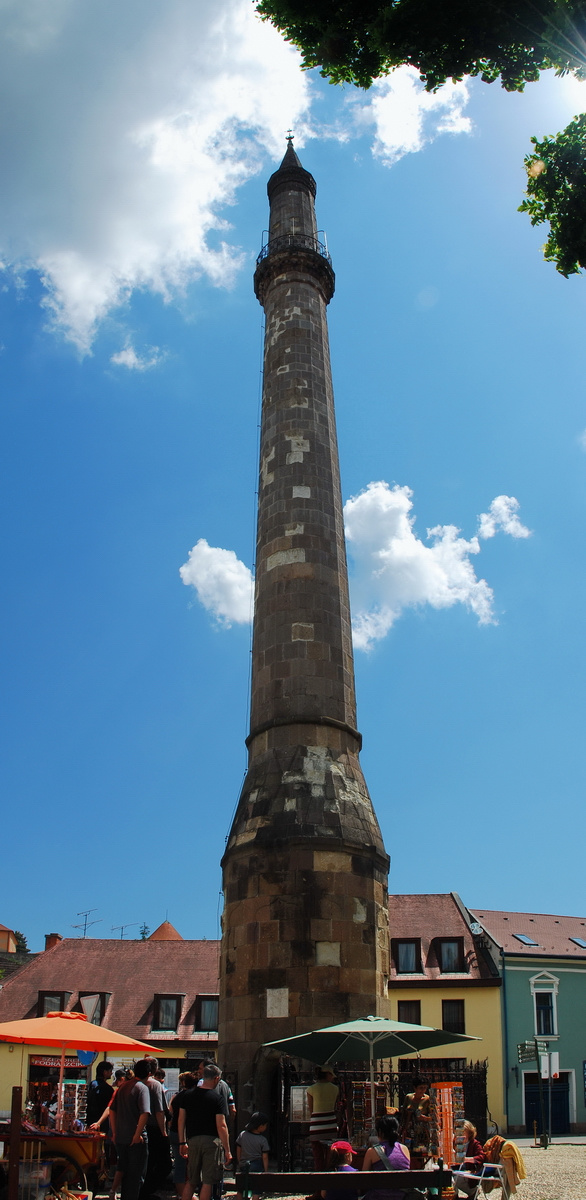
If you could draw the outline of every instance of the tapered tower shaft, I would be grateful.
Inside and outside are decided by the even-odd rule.
[[[228,1067],[238,1068],[240,1085],[251,1082],[254,1089],[240,1098],[247,1108],[262,1101],[264,1086],[258,1051],[263,1042],[335,1022],[386,1011],[386,982],[388,973],[387,856],[360,766],[344,533],[326,312],[335,288],[329,253],[318,239],[314,205],[315,181],[301,166],[290,142],[282,164],[269,181],[270,235],[256,265],[255,292],[266,313],[263,401],[260,462],[249,767],[223,861],[225,905],[223,924],[220,1015],[220,1050]]]

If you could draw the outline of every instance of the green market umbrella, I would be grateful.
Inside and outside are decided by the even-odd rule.
[[[265,1047],[279,1049],[312,1062],[326,1064],[342,1061],[368,1061],[370,1070],[371,1111],[374,1123],[375,1101],[374,1059],[393,1058],[402,1053],[410,1053],[459,1042],[479,1039],[471,1035],[457,1034],[426,1026],[405,1023],[381,1017],[368,1017],[328,1027],[276,1041],[265,1043]]]

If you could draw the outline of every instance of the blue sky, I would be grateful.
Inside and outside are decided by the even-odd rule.
[[[515,97],[473,81],[428,100],[407,72],[363,95],[300,73],[297,55],[240,0],[145,7],[50,2],[41,21],[33,0],[6,9],[2,98],[11,118],[1,146],[8,182],[0,213],[1,248],[2,660],[5,684],[2,716],[3,880],[0,922],[25,931],[34,950],[52,929],[71,936],[81,910],[94,909],[96,937],[127,923],[127,937],[168,917],[185,937],[217,937],[222,852],[245,769],[250,649],[246,586],[253,563],[262,316],[250,279],[268,214],[265,186],[293,126],[302,163],[316,176],[318,222],[326,231],[338,282],[329,317],[343,484],[358,642],[356,669],[363,766],[391,859],[391,891],[458,891],[470,906],[583,914],[582,866],[586,429],[583,353],[586,294],[582,277],[563,280],[539,253],[546,234],[518,213],[531,134],[555,133],[584,107],[580,84],[547,78]],[[178,573],[201,538],[213,552],[193,559],[186,586]]]

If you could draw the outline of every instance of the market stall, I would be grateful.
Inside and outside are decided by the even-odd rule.
[[[79,1100],[78,1088],[71,1092],[71,1081],[66,1080],[66,1050],[74,1050],[76,1056],[103,1051],[133,1052],[138,1056],[152,1055],[153,1048],[142,1042],[89,1022],[83,1012],[52,1012],[43,1017],[0,1023],[0,1041],[58,1049],[60,1053],[56,1097],[55,1130],[44,1130],[26,1121],[23,1129],[22,1087],[13,1088],[11,1120],[0,1127],[3,1160],[7,1165],[8,1185],[8,1200],[17,1200],[19,1177],[27,1162],[29,1177],[32,1163],[49,1163],[51,1168],[51,1186],[58,1182],[56,1166],[65,1183],[85,1187],[87,1168],[99,1164],[104,1138],[100,1135],[66,1127],[73,1126],[79,1121],[72,1114]],[[39,1186],[30,1200],[37,1200],[42,1189],[41,1170],[39,1164]]]

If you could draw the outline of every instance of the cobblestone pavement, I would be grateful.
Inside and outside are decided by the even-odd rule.
[[[518,1200],[586,1200],[586,1145],[550,1145],[547,1150],[532,1148],[522,1150],[528,1178],[520,1185],[517,1194]]]
[[[550,1145],[547,1150],[530,1147],[521,1147],[528,1177],[519,1186],[515,1200],[586,1200],[586,1145],[569,1145]],[[500,1200],[502,1194],[498,1188],[491,1193],[492,1200]],[[288,1195],[281,1200],[303,1200]],[[278,1197],[266,1197],[265,1200],[278,1200]],[[232,1191],[229,1183],[227,1190]]]
[[[519,1186],[515,1200],[586,1200],[586,1145],[550,1145],[547,1150],[521,1147],[528,1177]],[[496,1188],[491,1195],[496,1200],[500,1200],[501,1192]],[[233,1185],[227,1180],[226,1192],[232,1192]],[[295,1200],[295,1197],[286,1196],[282,1200]],[[164,1200],[172,1200],[171,1193]],[[267,1196],[264,1200],[277,1200]]]

